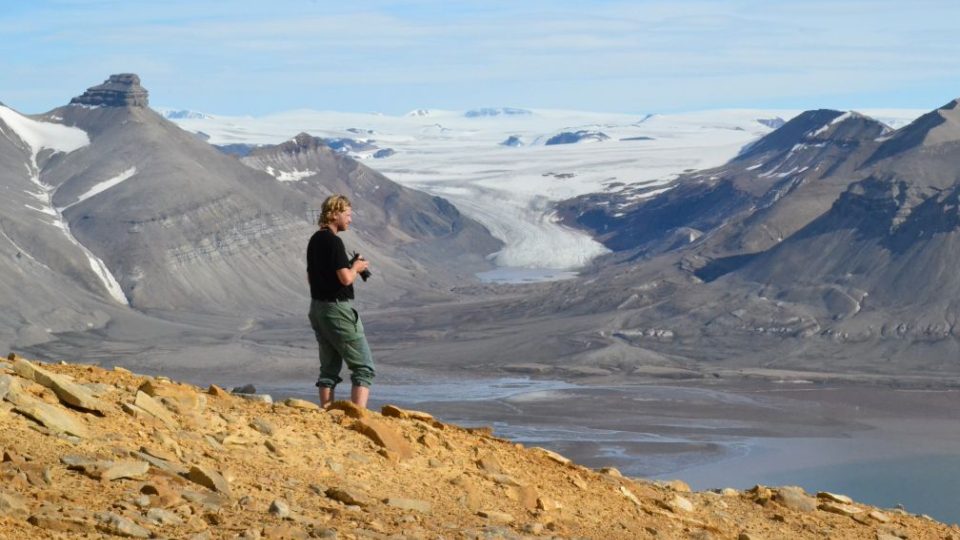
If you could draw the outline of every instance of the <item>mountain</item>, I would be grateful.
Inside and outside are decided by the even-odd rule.
[[[434,298],[476,271],[490,268],[484,257],[500,245],[485,229],[463,216],[446,200],[400,188],[379,174],[316,143],[296,157],[317,174],[291,183],[249,165],[268,158],[269,149],[255,149],[246,163],[223,153],[148,108],[148,93],[134,74],[119,74],[75,97],[69,104],[30,119],[4,107],[0,119],[0,180],[7,195],[0,204],[0,247],[4,254],[0,294],[9,310],[9,328],[49,328],[56,332],[102,325],[119,310],[132,309],[176,319],[179,313],[235,314],[256,318],[258,314],[302,312],[305,300],[304,255],[306,242],[315,229],[316,211],[324,196],[334,191],[346,193],[358,206],[354,231],[345,233],[345,240],[372,260],[375,277],[361,296],[371,304],[426,294]],[[19,339],[15,333],[4,338],[20,344],[37,340]],[[67,322],[49,325],[50,312]],[[49,329],[36,339],[49,339]],[[19,293],[31,289],[29,298]]]
[[[0,313],[0,344],[13,343],[28,345],[49,340],[52,332],[78,331],[101,327],[109,317],[107,313],[111,307],[125,304],[125,299],[98,257],[78,241],[60,211],[51,203],[52,187],[42,182],[42,172],[66,153],[80,150],[90,144],[87,134],[81,130],[34,120],[0,105],[0,189],[4,193],[0,200],[0,295],[4,308]]]
[[[737,157],[720,167],[683,175],[667,185],[629,189],[617,192],[591,194],[568,201],[560,206],[565,221],[591,230],[609,248],[618,251],[633,251],[643,256],[674,250],[709,234],[709,246],[701,247],[712,257],[762,251],[791,234],[824,212],[846,186],[862,177],[856,170],[878,147],[877,139],[891,131],[884,124],[858,114],[826,110],[806,111],[743,149]]]
[[[573,144],[584,142],[601,142],[611,138],[603,132],[590,130],[579,130],[574,132],[567,131],[559,133],[548,138],[544,144],[548,146],[552,145]]]
[[[917,148],[937,146],[942,143],[950,143],[960,139],[960,99],[956,99],[941,107],[922,116],[900,130],[893,136],[884,141],[882,145],[871,158],[871,162],[879,161]]]
[[[946,337],[952,334],[952,320],[960,305],[954,300],[960,292],[960,279],[951,271],[960,256],[960,126],[956,100],[905,126],[886,139],[869,160],[868,176],[845,190],[827,212],[778,246],[743,269],[743,278],[783,287],[814,283],[856,289],[870,298],[865,309],[896,309],[916,317],[941,321],[938,327],[926,330]]]
[[[960,133],[956,100],[896,130],[861,115],[836,111],[807,111],[748,147],[723,167],[681,176],[660,192],[635,201],[642,192],[596,194],[570,201],[563,209],[566,221],[586,227],[617,252],[593,270],[591,295],[584,295],[575,283],[557,285],[546,297],[579,299],[564,309],[577,313],[609,313],[615,329],[604,328],[632,346],[674,357],[756,368],[925,374],[956,372],[957,337],[954,324],[960,314],[960,280],[954,272],[960,253]],[[558,309],[558,303],[547,300],[538,310]],[[613,339],[607,347],[623,347]]]
[[[350,193],[357,224],[363,223],[363,234],[358,234],[369,247],[393,257],[405,258],[407,265],[425,265],[439,271],[457,271],[466,273],[485,264],[481,256],[499,249],[503,244],[490,236],[486,229],[464,216],[447,200],[404,187],[332,149],[324,139],[301,133],[291,140],[279,145],[262,146],[252,151],[240,161],[251,168],[265,171],[301,194],[303,199],[320,201],[331,193]]]

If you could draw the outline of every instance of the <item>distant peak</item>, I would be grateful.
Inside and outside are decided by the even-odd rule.
[[[298,148],[305,149],[312,149],[321,146],[321,141],[306,132],[301,132],[294,137],[290,142],[294,143]]]
[[[80,96],[74,98],[70,101],[70,105],[76,105],[114,107],[148,107],[148,91],[140,85],[140,78],[134,73],[112,74],[104,83],[90,88]]]
[[[174,120],[189,119],[196,119],[203,120],[212,119],[213,117],[207,114],[200,112],[183,109],[181,110],[168,110],[163,112],[163,116],[168,119]]]
[[[464,112],[464,116],[468,118],[490,117],[501,116],[510,116],[531,115],[532,111],[525,109],[506,107],[495,108],[489,107],[475,109]]]
[[[878,148],[877,152],[870,158],[870,162],[879,161],[915,148],[931,147],[947,143],[955,143],[960,142],[960,97],[932,111],[921,116],[906,126],[898,130]]]

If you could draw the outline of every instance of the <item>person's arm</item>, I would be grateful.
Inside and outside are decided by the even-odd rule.
[[[359,258],[351,266],[344,268],[337,269],[337,276],[340,282],[344,286],[349,286],[355,282],[359,274],[368,268],[369,264],[366,260]]]
[[[337,278],[343,286],[348,286],[353,284],[356,280],[359,273],[366,269],[370,263],[361,258],[351,262],[347,256],[345,246],[340,238],[335,237],[334,245],[335,253],[334,258],[337,268]]]

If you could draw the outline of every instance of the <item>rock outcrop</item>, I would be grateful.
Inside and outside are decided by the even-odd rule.
[[[114,107],[148,107],[148,91],[140,85],[140,79],[138,75],[129,73],[112,75],[102,84],[88,88],[82,95],[74,98],[70,101],[70,105],[76,105]]]
[[[795,487],[693,492],[683,482],[657,483],[625,477],[610,467],[594,472],[552,452],[523,446],[492,436],[489,429],[466,429],[440,422],[427,413],[386,406],[381,415],[339,402],[328,410],[306,406],[301,400],[251,401],[213,386],[206,391],[169,380],[91,366],[61,364],[43,365],[17,357],[13,362],[0,361],[0,403],[14,406],[0,408],[0,538],[108,537],[209,539],[220,538],[713,538],[960,538],[960,530],[898,509],[882,511],[825,491],[812,496]],[[98,411],[83,410],[69,403],[71,398],[22,375],[41,372],[84,389],[97,389]],[[24,401],[36,402],[85,428],[84,437],[52,426],[21,408]],[[167,412],[139,413],[128,407],[139,395]]]

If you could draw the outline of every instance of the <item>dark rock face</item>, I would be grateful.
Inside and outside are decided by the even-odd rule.
[[[773,117],[775,118],[763,119],[757,119],[757,122],[768,127],[772,129],[777,129],[781,127],[786,124],[785,120],[779,117]]]
[[[214,145],[217,149],[226,154],[241,157],[247,156],[250,152],[259,147],[259,145],[243,143],[233,143],[235,144],[219,145]]]
[[[391,148],[384,148],[386,149],[381,149],[377,151],[373,154],[373,158],[380,159],[387,158],[395,154],[395,151]]]
[[[372,150],[379,148],[371,141],[366,141],[347,138],[334,138],[322,141],[337,153],[360,152]]]
[[[585,195],[560,205],[560,215],[567,223],[593,231],[606,246],[615,251],[636,250],[646,256],[683,247],[691,242],[679,242],[678,238],[691,238],[687,233],[675,234],[683,228],[705,233],[721,229],[703,240],[700,249],[705,258],[723,260],[698,277],[709,281],[731,271],[749,259],[737,256],[766,250],[826,212],[848,185],[865,177],[857,168],[878,146],[877,139],[888,134],[890,129],[880,122],[858,114],[827,110],[805,112],[749,146],[730,162],[719,168],[685,175],[674,182],[667,192],[651,198],[644,198],[646,192],[663,189],[663,186],[632,188],[617,192]]]
[[[503,146],[514,147],[518,147],[523,145],[523,143],[519,136],[513,135],[500,143],[499,144]]]
[[[870,163],[881,161],[919,147],[925,146],[929,147],[945,143],[960,141],[960,99],[956,99],[941,107],[920,117],[910,124],[899,130],[881,145],[870,159]]]
[[[575,132],[563,132],[548,139],[544,145],[572,144],[587,140],[601,141],[608,140],[609,136],[602,132],[584,130],[580,130]]]
[[[787,151],[796,144],[818,129],[827,125],[835,119],[844,114],[840,111],[825,109],[805,111],[780,127],[775,131],[743,149],[735,160],[746,160],[771,152]]]
[[[110,107],[148,107],[148,91],[140,85],[140,78],[135,74],[112,74],[103,84],[90,88],[80,96],[73,98],[69,104],[74,105],[101,106]]]

